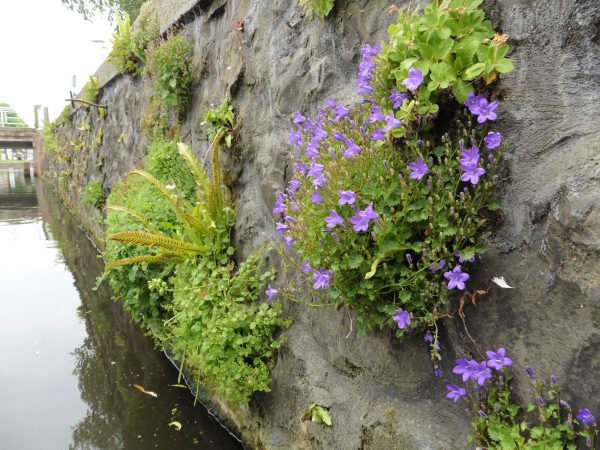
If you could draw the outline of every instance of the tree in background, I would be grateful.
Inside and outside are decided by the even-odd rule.
[[[27,128],[28,126],[24,120],[20,118],[16,112],[12,111],[6,113],[6,119],[7,123],[1,125],[5,127]],[[0,108],[11,108],[9,104],[0,102]]]
[[[61,0],[64,6],[71,10],[75,11],[82,15],[85,20],[92,21],[97,14],[104,16],[113,22],[115,14],[125,12],[129,14],[132,22],[137,18],[141,6],[145,0]]]

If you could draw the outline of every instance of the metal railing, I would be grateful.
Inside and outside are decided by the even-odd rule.
[[[7,107],[0,107],[0,127],[28,128],[27,124],[25,124],[23,120],[19,118],[17,114],[15,109]]]

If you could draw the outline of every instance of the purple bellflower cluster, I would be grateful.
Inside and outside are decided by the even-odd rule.
[[[500,348],[496,351],[486,351],[487,360],[480,362],[467,359],[457,359],[453,372],[461,376],[463,382],[475,381],[474,394],[470,397],[471,405],[480,417],[486,420],[473,422],[476,436],[486,436],[488,419],[492,420],[494,429],[499,429],[498,421],[506,420],[507,416],[514,415],[519,407],[511,404],[508,396],[496,393],[509,390],[510,374],[504,373],[504,369],[513,365],[512,359],[506,355],[506,348]],[[529,366],[525,366],[525,372],[530,378],[535,390],[531,392],[533,400],[529,407],[528,412],[536,406],[540,410],[539,417],[545,417],[546,411],[559,421],[554,435],[559,436],[557,442],[565,442],[564,438],[574,440],[576,436],[572,419],[571,407],[565,400],[559,400],[558,391],[558,379],[554,374],[550,377],[552,389],[547,392],[547,398],[543,393],[542,389],[544,385]],[[595,418],[588,408],[578,410],[576,417],[579,422],[588,431],[580,432],[579,436],[587,438],[588,447],[592,447],[593,438],[598,432]],[[448,384],[446,397],[456,403],[462,398],[466,398],[468,394],[467,386],[463,387],[453,384]],[[521,426],[521,431],[528,430],[530,426]],[[571,435],[563,435],[565,429],[570,431]],[[567,426],[560,425],[563,421],[561,417],[565,417],[564,422]],[[506,427],[511,428],[512,423],[507,423]],[[513,410],[511,414],[506,413]]]

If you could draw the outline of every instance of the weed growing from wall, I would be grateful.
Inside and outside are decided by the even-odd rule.
[[[102,182],[101,180],[94,180],[87,184],[83,193],[81,200],[82,204],[92,206],[99,209],[103,206],[106,200],[106,195],[103,189]]]
[[[189,99],[192,77],[192,69],[191,65],[193,48],[193,44],[190,33],[185,30],[168,34],[167,39],[159,39],[156,45],[151,46],[147,54],[148,73],[151,79],[154,92],[159,99],[176,111],[177,116],[181,119],[185,113]]]

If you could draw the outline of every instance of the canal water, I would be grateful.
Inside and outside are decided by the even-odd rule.
[[[153,449],[242,449],[241,445],[200,405],[193,406],[193,398],[187,389],[177,386],[177,371],[130,320],[130,316],[112,298],[112,291],[103,283],[95,290],[96,278],[102,273],[102,261],[73,218],[39,179],[28,178],[22,169],[0,167],[0,450],[100,449],[104,450]],[[155,393],[157,397],[140,392],[133,384]],[[171,422],[182,424],[179,430]]]

